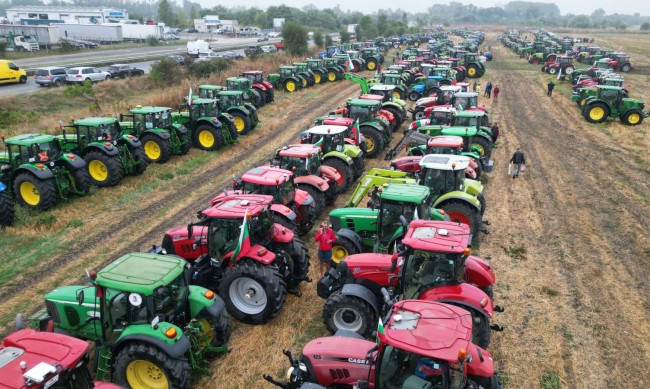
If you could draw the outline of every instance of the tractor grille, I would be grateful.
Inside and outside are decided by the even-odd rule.
[[[330,373],[333,379],[336,380],[341,380],[347,378],[351,377],[350,376],[348,369],[330,369]]]
[[[61,317],[56,305],[53,302],[46,300],[45,303],[48,314],[53,318],[54,323],[61,323]]]

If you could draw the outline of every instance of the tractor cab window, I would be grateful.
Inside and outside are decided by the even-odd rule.
[[[600,98],[601,98],[610,102],[612,102],[618,99],[620,94],[618,90],[601,89],[600,92]]]
[[[272,229],[272,224],[273,224],[271,216],[270,210],[267,206],[258,216],[252,217],[249,221],[249,228],[251,240],[251,244],[259,243],[264,245],[271,239]]]
[[[215,219],[211,220],[208,231],[208,240],[209,244],[208,251],[211,258],[220,259],[226,254],[235,249],[237,244],[240,232],[240,228],[242,221],[240,217],[236,219]]]
[[[262,73],[257,73],[255,74],[254,74],[252,79],[250,78],[249,77],[249,82],[260,83],[264,82]]]
[[[61,149],[59,143],[55,141],[48,142],[39,144],[32,144],[31,148],[29,153],[31,158],[35,158],[35,162],[46,162],[57,159],[61,153]]]
[[[415,250],[408,257],[403,269],[403,294],[405,299],[417,299],[420,294],[429,289],[436,286],[460,283],[463,276],[460,272],[462,261],[459,254],[443,253],[438,253],[425,251]]]
[[[176,315],[184,311],[184,306],[189,290],[185,279],[185,275],[181,274],[174,280],[167,285],[163,285],[155,289],[153,293],[153,298],[155,314],[152,316],[158,316],[163,321],[173,322]]]
[[[444,146],[432,146],[427,149],[427,154],[458,154],[456,153],[456,149]]]
[[[408,222],[412,221],[414,216],[415,209],[414,204],[385,200],[381,202],[379,236],[380,241],[385,245],[389,243],[397,229],[402,226],[400,218],[403,214]]]
[[[228,80],[226,85],[228,90],[240,90],[240,84],[238,81],[234,80]]]
[[[308,174],[313,175],[318,175],[321,164],[320,156],[317,152],[313,154],[307,158],[305,163],[307,167],[307,170]]]
[[[453,175],[448,171],[437,169],[425,169],[424,186],[430,187],[431,194],[437,197],[452,190],[453,184]],[[452,185],[449,185],[449,177],[451,177]]]
[[[293,183],[291,180],[287,180],[282,185],[277,188],[276,195],[276,201],[282,204],[289,204],[294,199],[295,195],[295,188]]]
[[[348,115],[350,118],[357,119],[361,122],[365,122],[372,119],[372,112],[370,107],[350,105],[349,109],[349,113]]]
[[[433,359],[414,353],[399,349],[393,346],[387,345],[378,362],[377,381],[376,386],[385,389],[401,389],[406,387],[435,389],[452,388],[463,387],[461,386],[452,386],[450,381],[451,375],[447,362]]]
[[[202,116],[203,116],[201,110],[202,112],[202,105],[190,105],[189,108],[190,117],[195,118]]]
[[[306,175],[310,174],[308,167],[310,161],[308,157],[304,159],[299,157],[282,157],[281,161],[280,168],[294,172],[295,175],[300,176]]]
[[[99,141],[111,141],[119,137],[119,130],[117,122],[109,124],[102,124],[92,129],[94,130],[95,139]],[[90,134],[90,130],[88,133]]]
[[[445,125],[449,123],[450,121],[449,116],[446,112],[436,111],[432,111],[432,113],[430,117],[430,125]]]
[[[205,98],[212,99],[216,98],[216,94],[214,90],[204,89],[200,89],[199,93],[199,97],[201,98]]]
[[[455,126],[461,126],[469,128],[476,128],[477,126],[477,118],[475,117],[455,117]]]
[[[288,77],[293,75],[293,69],[291,68],[281,68],[280,71],[281,76],[284,77]]]

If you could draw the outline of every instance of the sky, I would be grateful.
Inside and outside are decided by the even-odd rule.
[[[319,1],[307,0],[247,0],[244,4],[248,7],[254,6],[263,9],[273,5],[285,4],[289,6],[300,8],[306,5],[314,4],[320,9],[338,4],[342,10],[365,11],[382,8],[386,9],[390,8],[394,9],[401,8],[409,12],[423,12],[434,3],[449,4],[450,0],[425,1],[421,0],[356,0],[340,1],[336,0],[323,3]],[[619,13],[624,14],[633,14],[638,12],[643,16],[650,16],[650,1],[646,0],[564,0],[555,2],[564,16],[569,13],[590,15],[596,9],[603,8],[607,14]],[[495,6],[503,6],[509,1],[497,0],[453,0],[465,4],[473,4],[478,7],[485,8]],[[222,0],[205,0],[200,3],[205,9],[216,5],[233,6],[230,2]],[[547,0],[539,0],[539,2],[552,2]]]

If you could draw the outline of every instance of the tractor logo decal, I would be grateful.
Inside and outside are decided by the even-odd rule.
[[[365,359],[360,358],[356,358],[334,357],[317,355],[313,355],[313,358],[317,360],[326,360],[340,362],[345,362],[362,365],[368,365],[369,361]]]

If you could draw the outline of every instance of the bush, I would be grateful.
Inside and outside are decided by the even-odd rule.
[[[288,22],[283,25],[282,34],[284,38],[284,45],[286,50],[293,55],[305,55],[308,51],[307,42],[308,40],[307,31],[303,25],[293,22]]]
[[[649,22],[645,22],[640,26],[640,30],[645,31],[646,31],[650,30],[650,24]]]
[[[233,61],[229,59],[225,58],[216,58],[207,61],[195,62],[191,67],[191,72],[193,76],[200,77],[208,77],[212,74],[216,73],[218,74],[229,69],[232,65]]]
[[[161,44],[158,38],[152,35],[147,37],[146,41],[149,46],[158,46]]]
[[[180,65],[174,60],[169,58],[165,58],[153,64],[149,76],[154,82],[160,85],[176,85],[180,79],[184,76],[184,71],[181,65]]]

